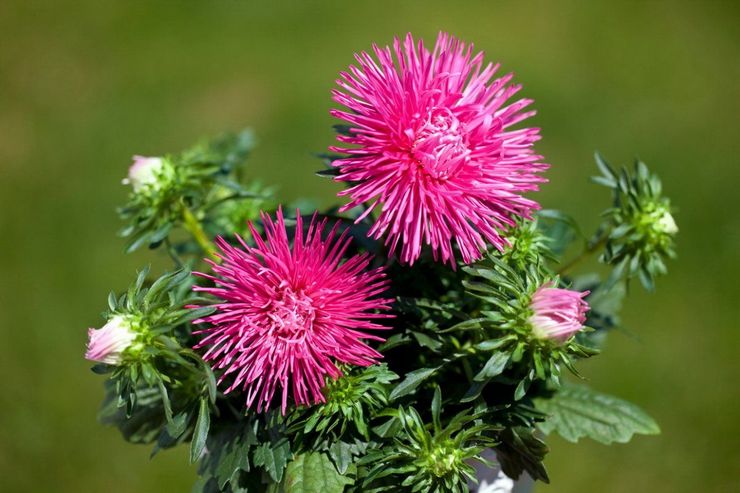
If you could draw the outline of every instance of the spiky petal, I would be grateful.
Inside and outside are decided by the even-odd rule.
[[[589,309],[588,303],[582,299],[590,293],[552,287],[552,282],[539,287],[532,297],[530,306],[533,312],[530,321],[535,335],[544,339],[550,339],[560,342],[564,342],[574,334],[582,329]]]
[[[376,59],[366,52],[355,55],[358,64],[341,73],[332,97],[347,110],[331,110],[332,115],[349,123],[349,130],[336,138],[343,144],[330,149],[346,155],[332,162],[340,171],[336,179],[353,185],[338,195],[351,197],[343,211],[368,203],[368,208],[359,220],[378,206],[380,213],[368,235],[377,239],[387,234],[386,243],[394,252],[401,243],[400,261],[411,264],[420,257],[423,244],[431,245],[434,258],[454,264],[453,241],[458,246],[463,262],[469,263],[479,258],[489,242],[500,250],[507,244],[498,231],[513,224],[514,216],[529,217],[539,205],[521,194],[538,189],[538,183],[546,181],[537,174],[547,168],[531,147],[540,138],[538,128],[511,128],[536,112],[524,110],[532,101],[525,98],[507,103],[522,87],[511,83],[512,74],[493,78],[500,65],[483,64],[483,52],[473,54],[473,47],[441,32],[432,51],[427,50],[422,41],[416,42],[409,33],[403,42],[396,38],[392,48],[372,46]]]
[[[282,413],[286,412],[290,392],[296,405],[308,405],[326,401],[321,391],[327,377],[335,379],[342,375],[335,362],[368,367],[383,356],[366,344],[362,339],[383,340],[363,331],[387,328],[373,320],[391,316],[380,312],[389,309],[390,299],[379,298],[388,283],[381,268],[368,271],[371,255],[364,253],[342,260],[351,240],[346,230],[338,235],[339,222],[322,238],[327,221],[313,217],[306,233],[299,212],[291,248],[282,212],[278,209],[276,222],[263,212],[265,239],[249,224],[254,246],[237,237],[240,246],[233,246],[221,237],[217,239],[222,264],[210,261],[214,275],[197,273],[215,283],[215,287],[195,287],[220,299],[215,314],[196,321],[211,325],[198,333],[204,337],[195,348],[207,348],[204,357],[216,369],[224,371],[219,381],[230,380],[226,393],[240,388],[246,395],[246,405],[249,409],[256,402],[257,412],[268,408],[276,392],[280,395]]]

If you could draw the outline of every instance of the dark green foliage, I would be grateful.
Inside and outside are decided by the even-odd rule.
[[[199,491],[207,492],[214,491],[230,491],[235,492],[245,489],[257,492],[261,489],[248,489],[249,482],[261,486],[262,481],[260,473],[249,475],[253,470],[250,460],[253,448],[259,443],[258,439],[259,423],[256,419],[241,419],[221,426],[209,434],[206,447],[207,451],[200,460],[198,471],[201,476],[200,487]]]
[[[499,436],[501,442],[496,448],[497,458],[504,473],[511,478],[518,479],[525,470],[534,479],[549,483],[549,477],[542,461],[548,452],[546,444],[536,436],[536,429],[516,426],[505,429]]]
[[[312,443],[316,446],[329,437],[331,442],[336,443],[338,438],[355,435],[364,440],[369,440],[367,420],[387,405],[389,401],[388,394],[391,382],[399,378],[394,373],[389,371],[385,363],[365,368],[344,367],[345,374],[337,380],[329,380],[323,391],[327,402],[308,408],[297,408],[288,419],[289,430],[298,434],[306,444]],[[313,441],[308,439],[313,436]]]
[[[469,409],[456,414],[443,424],[441,394],[437,388],[432,401],[431,422],[425,421],[413,407],[390,410],[386,413],[398,424],[398,431],[383,447],[372,450],[357,463],[363,468],[358,479],[363,481],[361,491],[373,492],[382,491],[466,492],[468,481],[476,479],[471,461],[487,463],[479,454],[496,443],[495,434],[500,428],[485,421],[485,412],[475,412]]]
[[[382,243],[367,237],[373,216],[355,222],[362,210],[345,216],[332,207],[324,213],[354,239],[348,253],[373,253],[375,267],[384,265],[391,282],[385,295],[396,300],[385,341],[376,345],[384,362],[365,368],[340,365],[342,378],[326,380],[323,403],[298,407],[289,401],[286,416],[272,410],[257,414],[244,408],[245,396],[238,389],[227,395],[217,392],[217,378],[223,377],[226,389],[231,376],[215,373],[196,350],[192,322],[211,312],[210,301],[192,295],[193,283],[212,283],[181,269],[150,282],[144,269],[125,295],[109,295],[109,316],[122,316],[138,335],[117,366],[97,365],[92,370],[110,375],[100,420],[118,427],[129,442],[154,444],[154,452],[190,441],[190,461],[197,462],[200,478],[193,491],[207,493],[466,492],[475,478],[474,463],[489,465],[482,452],[493,448],[504,473],[515,479],[525,472],[536,480],[549,481],[543,462],[548,450],[542,435],[555,430],[572,442],[585,435],[603,443],[627,441],[634,433],[657,434],[657,424],[632,404],[564,382],[564,368],[578,377],[578,360],[597,354],[610,330],[619,326],[619,313],[627,285],[617,281],[637,275],[649,289],[655,276],[665,271],[661,258],[674,256],[669,202],[661,196],[660,181],[638,162],[633,173],[616,173],[598,157],[603,176],[596,181],[612,188],[615,201],[593,241],[585,246],[584,254],[602,251],[602,260],[614,268],[606,283],[594,274],[572,276],[568,272],[584,255],[561,265],[561,260],[584,238],[575,222],[561,211],[542,210],[531,220],[520,220],[503,233],[510,245],[502,251],[488,251],[479,262],[453,269],[434,261],[428,248],[414,266],[400,265]],[[248,219],[260,229],[259,211],[275,209],[272,190],[257,184],[239,184],[239,170],[251,147],[251,134],[245,132],[204,143],[176,156],[168,156],[156,186],[139,188],[121,213],[130,223],[123,233],[131,239],[130,248],[164,243],[176,266],[192,265],[212,250],[212,237],[242,234]],[[530,321],[532,294],[544,285],[590,292],[586,299],[591,308],[584,328],[568,340],[551,340],[535,332]],[[318,174],[332,178],[338,172],[330,165],[338,155],[322,155],[327,169]],[[193,237],[183,241],[170,239],[170,232],[181,225]]]
[[[255,466],[263,468],[274,482],[279,483],[281,480],[290,455],[290,445],[287,438],[283,437],[275,441],[261,443],[254,451],[253,456],[253,462]]]

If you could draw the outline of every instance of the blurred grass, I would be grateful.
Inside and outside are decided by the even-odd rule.
[[[4,1],[0,5],[0,251],[5,267],[0,277],[0,328],[2,335],[0,406],[0,490],[11,492],[107,491],[111,492],[188,491],[195,474],[183,451],[165,452],[150,462],[148,449],[125,444],[115,430],[104,428],[94,421],[102,386],[82,357],[87,327],[99,325],[107,291],[127,285],[135,269],[150,259],[143,253],[124,258],[114,209],[127,192],[119,183],[133,153],[154,154],[182,148],[201,136],[251,125],[261,143],[251,162],[250,175],[280,186],[286,200],[303,194],[329,204],[337,187],[312,175],[318,164],[310,153],[323,150],[332,140],[329,91],[337,73],[352,61],[352,53],[410,30],[430,41],[440,28],[472,41],[524,83],[526,96],[535,98],[544,138],[539,148],[551,164],[550,182],[537,197],[547,207],[560,207],[591,227],[608,200],[603,191],[588,183],[594,148],[620,164],[637,154],[663,176],[665,188],[678,208],[680,258],[652,297],[635,288],[624,317],[628,331],[613,334],[607,352],[582,368],[594,387],[638,402],[661,422],[663,435],[637,438],[631,445],[606,447],[587,442],[574,445],[553,439],[548,465],[554,484],[538,488],[541,492],[738,491],[738,346],[740,217],[737,213],[738,149],[740,13],[736,2],[468,2],[456,7],[449,2],[253,2],[244,0],[116,1]]]

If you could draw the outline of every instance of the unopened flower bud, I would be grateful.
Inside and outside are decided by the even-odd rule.
[[[88,343],[85,358],[92,361],[114,365],[120,364],[122,360],[122,355],[125,350],[130,347],[136,338],[137,334],[132,328],[130,321],[120,315],[115,315],[109,319],[107,323],[100,329],[94,329],[92,328],[88,330]]]
[[[665,211],[660,218],[655,224],[655,228],[659,231],[663,233],[670,234],[674,234],[678,232],[678,228],[676,223],[673,217],[669,211]]]
[[[552,287],[552,283],[547,283],[537,289],[531,300],[531,307],[533,314],[529,320],[536,336],[545,339],[550,339],[559,342],[564,342],[583,328],[589,306],[583,299],[589,292],[580,292]]]
[[[146,157],[137,155],[133,157],[134,161],[129,169],[127,178],[123,180],[123,184],[131,184],[135,193],[146,187],[158,188],[160,181],[162,172],[164,168],[165,160],[160,157]]]

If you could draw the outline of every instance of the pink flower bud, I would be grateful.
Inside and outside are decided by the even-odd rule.
[[[589,292],[579,292],[565,289],[553,288],[550,282],[537,289],[531,300],[531,308],[534,312],[529,320],[537,337],[545,339],[551,339],[562,343],[583,328],[589,306],[583,299]]]
[[[123,351],[130,347],[136,337],[136,333],[132,330],[130,322],[120,315],[116,315],[111,318],[101,329],[88,329],[88,343],[85,358],[91,361],[115,365],[120,364]]]
[[[131,184],[135,192],[136,192],[147,186],[156,187],[159,181],[159,176],[163,170],[164,162],[163,158],[159,157],[146,157],[137,155],[133,157],[134,161],[129,169],[127,178],[123,180],[123,184]]]

